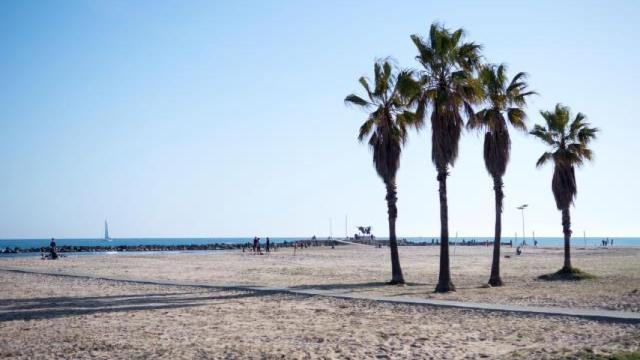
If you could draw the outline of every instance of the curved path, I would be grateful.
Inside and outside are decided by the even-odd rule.
[[[314,296],[321,296],[352,300],[366,300],[396,304],[444,307],[496,312],[501,312],[530,315],[557,316],[568,316],[602,321],[632,323],[640,324],[640,313],[632,312],[592,309],[580,308],[544,307],[510,305],[500,304],[464,302],[445,300],[424,299],[400,297],[380,297],[338,293],[330,290],[310,289],[297,289],[285,287],[252,286],[248,285],[215,285],[195,282],[181,281],[148,280],[129,278],[94,276],[89,274],[62,273],[28,270],[12,267],[0,267],[0,271],[67,277],[115,281],[143,284],[198,287],[205,288],[263,292],[295,295]]]

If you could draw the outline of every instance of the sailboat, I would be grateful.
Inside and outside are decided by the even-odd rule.
[[[109,235],[108,228],[108,224],[106,220],[105,221],[105,227],[104,240],[106,241],[110,241],[112,240]]]

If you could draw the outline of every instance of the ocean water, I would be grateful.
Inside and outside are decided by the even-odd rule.
[[[101,239],[56,239],[57,246],[101,246],[105,247],[150,245],[187,245],[222,244],[239,244],[251,242],[252,238],[245,238],[118,238],[108,241]],[[50,239],[0,239],[0,249],[11,248],[18,248],[22,249],[48,247]],[[572,237],[572,246],[579,247],[590,246],[600,246],[604,237]],[[613,246],[640,246],[640,237],[616,237],[611,239],[615,240]],[[563,246],[564,240],[560,237],[536,237],[539,246]],[[474,240],[477,242],[492,241],[494,237],[463,237],[450,237],[450,242],[458,242]],[[270,237],[271,243],[278,243],[295,241],[303,239],[310,239],[307,237]],[[412,242],[420,243],[424,242],[431,243],[432,238],[438,241],[439,237],[397,237]],[[522,242],[522,238],[503,237],[502,242],[513,240],[514,245]],[[533,237],[524,239],[528,245],[533,245]],[[261,244],[264,244],[265,238],[261,238]],[[327,239],[318,237],[318,240]],[[335,239],[344,239],[339,237]],[[383,240],[386,238],[377,238]]]

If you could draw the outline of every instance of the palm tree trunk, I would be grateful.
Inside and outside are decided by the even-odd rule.
[[[570,254],[570,240],[572,232],[571,229],[570,213],[568,205],[566,208],[562,209],[562,222],[564,237],[564,265],[561,272],[571,272],[572,268]]]
[[[437,179],[439,183],[440,216],[441,227],[440,246],[440,267],[438,283],[435,290],[437,292],[444,292],[455,291],[455,287],[451,281],[449,257],[449,244],[448,221],[448,207],[447,202],[446,179],[448,175],[447,166],[438,167],[438,172]]]
[[[493,255],[490,279],[489,280],[489,284],[494,287],[504,285],[500,275],[500,261],[501,239],[501,219],[502,207],[504,195],[502,190],[503,182],[501,177],[494,177],[495,207],[495,227],[494,238]]]
[[[386,184],[387,194],[386,198],[388,207],[389,241],[391,255],[392,277],[390,284],[405,284],[400,264],[396,234],[397,205],[396,207],[397,199],[397,195],[395,179],[390,180],[385,182]]]

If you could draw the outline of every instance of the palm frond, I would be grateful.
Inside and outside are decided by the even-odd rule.
[[[527,91],[521,93],[515,94],[511,93],[512,98],[511,101],[514,104],[518,106],[524,107],[526,104],[526,98],[533,95],[540,95],[535,91]]]
[[[553,118],[554,122],[553,123],[553,128],[561,133],[565,133],[566,129],[570,119],[570,110],[568,107],[558,103],[555,108],[554,112],[555,116]]]
[[[511,125],[516,129],[527,132],[526,119],[526,113],[520,108],[514,107],[507,110],[507,117]]]
[[[518,87],[518,84],[522,84],[528,78],[528,74],[525,72],[519,72],[513,77],[510,84],[508,88],[514,87]]]
[[[460,66],[466,70],[470,71],[479,67],[481,58],[480,51],[482,50],[482,46],[475,43],[472,42],[461,45],[458,51],[458,57],[457,61]]]
[[[465,101],[463,102],[464,106],[464,109],[468,120],[473,120],[475,117],[475,111],[469,102]]]
[[[373,113],[361,126],[359,130],[358,140],[362,142],[371,132],[376,121],[375,115]]]
[[[361,107],[366,108],[372,105],[371,103],[362,98],[357,95],[353,94],[349,94],[344,100],[345,104],[350,105],[356,105]]]
[[[367,78],[363,76],[358,79],[359,83],[362,85],[366,92],[370,100],[372,99],[372,92],[371,92],[369,83]]]
[[[590,141],[596,138],[596,134],[600,131],[598,128],[592,128],[588,127],[589,123],[584,123],[585,126],[579,130],[577,134],[577,138],[579,142],[585,144],[585,145],[590,143]]]
[[[545,128],[545,131],[549,130],[554,129],[555,123],[555,117],[556,117],[555,113],[548,111],[541,110],[540,113],[547,125],[547,128]]]
[[[420,94],[417,99],[415,110],[416,118],[417,120],[415,126],[416,129],[419,130],[423,127],[425,122],[426,116],[427,107],[429,103],[428,97],[423,94]]]
[[[374,93],[373,91],[374,96],[379,97],[385,92],[387,84],[383,82],[384,75],[381,62],[376,62],[374,65],[374,77],[375,81],[374,86]]]
[[[415,127],[419,125],[420,121],[421,120],[417,117],[415,112],[409,111],[403,111],[403,112],[397,115],[397,121],[400,128],[413,127]]]
[[[482,109],[474,114],[474,116],[468,119],[467,124],[467,128],[471,130],[478,130],[483,128],[485,124],[485,118],[487,117],[487,113],[490,112],[486,109]]]
[[[355,94],[348,95],[345,99],[345,103],[359,106],[371,111],[367,119],[360,127],[358,133],[358,140],[362,142],[367,141],[373,153],[373,164],[379,176],[386,182],[394,178],[399,167],[402,145],[406,142],[408,127],[418,127],[420,120],[410,108],[419,96],[421,87],[413,77],[413,71],[405,70],[398,72],[389,59],[384,59],[374,62],[374,90],[369,89],[369,82],[364,76],[358,80],[369,96],[369,101]]]
[[[544,165],[546,163],[553,158],[553,153],[549,152],[545,152],[537,161],[536,163],[536,167],[540,167]]]
[[[549,145],[556,145],[556,141],[555,141],[551,132],[546,128],[540,125],[536,124],[532,130],[529,133],[534,136],[540,139]]]
[[[411,103],[416,102],[419,96],[421,88],[419,82],[415,80],[413,70],[402,70],[397,76],[396,87],[398,94],[401,97],[406,100],[407,103]]]

